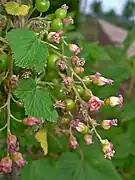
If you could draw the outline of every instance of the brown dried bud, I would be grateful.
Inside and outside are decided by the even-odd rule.
[[[55,105],[54,103],[53,106],[55,108],[60,108],[65,110],[66,108],[66,103],[65,102],[60,100],[61,101],[56,101]]]
[[[73,78],[71,77],[65,77],[63,80],[63,84],[69,86],[73,83]]]
[[[61,70],[63,71],[67,69],[67,65],[65,61],[63,60],[57,60],[56,62],[56,66]]]
[[[10,82],[11,88],[17,88],[18,86],[18,77],[16,75],[12,75],[11,80],[10,78]]]
[[[25,79],[26,79],[30,78],[31,74],[31,72],[24,72],[21,77]]]

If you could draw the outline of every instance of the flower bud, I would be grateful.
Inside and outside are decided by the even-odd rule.
[[[61,133],[61,129],[58,127],[56,127],[54,133],[56,136],[61,136],[62,134]]]
[[[12,156],[13,162],[14,160],[15,165],[17,168],[21,168],[27,163],[26,160],[24,160],[21,153],[19,152],[15,152]]]
[[[1,159],[0,164],[0,172],[3,173],[11,173],[12,171],[12,159],[11,161],[10,157],[5,157]]]
[[[71,16],[68,17],[63,19],[63,22],[65,25],[74,24],[74,21]]]
[[[81,48],[80,48],[75,44],[68,44],[69,50],[71,51],[76,55],[80,53],[81,52]]]
[[[19,143],[17,141],[17,137],[16,136],[11,134],[12,135],[7,136],[7,141],[8,149],[8,153],[13,153],[19,150]]]
[[[93,83],[99,86],[102,86],[106,84],[112,84],[114,81],[113,80],[102,77],[100,73],[97,72],[95,75],[90,75],[89,78]]]
[[[50,42],[54,42],[58,44],[60,43],[62,36],[61,38],[61,34],[64,32],[61,30],[60,30],[56,32],[50,32],[47,37],[48,41]]]
[[[104,100],[105,105],[109,105],[113,107],[118,105],[118,106],[122,107],[123,102],[123,98],[122,95],[117,96],[119,97],[112,96]]]
[[[89,145],[93,143],[92,139],[92,135],[90,134],[86,134],[84,137],[85,144]]]
[[[77,131],[83,134],[87,134],[89,129],[88,128],[84,123],[80,122],[79,121],[75,127]]]
[[[76,138],[72,135],[71,135],[69,139],[70,145],[71,145],[72,149],[76,149],[78,147],[78,143]]]
[[[76,62],[79,61],[79,57],[77,56],[72,56],[71,59],[72,64],[76,65]]]
[[[64,129],[63,128],[62,133],[67,136],[70,135],[70,130],[66,129]]]
[[[84,68],[82,67],[75,67],[74,69],[75,73],[80,74],[82,74],[84,72]]]
[[[101,144],[102,142],[102,150],[104,153],[104,157],[107,159],[112,160],[110,159],[114,156],[115,152],[113,149],[113,144],[106,139],[104,140],[102,140]]]
[[[64,85],[70,86],[73,82],[73,78],[71,77],[64,77],[63,82]]]
[[[39,125],[43,123],[43,121],[34,117],[29,117],[22,120],[22,121],[24,125],[29,126]]]
[[[101,125],[104,129],[108,130],[111,126],[117,126],[117,119],[112,119],[114,120],[103,120],[102,124]]]
[[[90,108],[90,111],[98,111],[104,104],[104,102],[97,97],[95,96],[91,97],[91,98],[88,103],[88,107]]]

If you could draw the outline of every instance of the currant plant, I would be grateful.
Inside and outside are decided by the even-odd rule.
[[[11,173],[14,164],[17,168],[22,168],[27,162],[23,157],[19,149],[21,149],[18,142],[19,138],[15,135],[14,128],[12,130],[12,123],[15,123],[25,127],[28,136],[32,136],[39,142],[45,156],[49,153],[48,144],[48,133],[55,139],[58,136],[66,136],[68,144],[67,149],[71,152],[75,149],[79,149],[78,134],[83,136],[83,141],[91,149],[95,140],[93,138],[95,135],[101,144],[101,149],[105,158],[111,160],[115,153],[113,145],[108,139],[103,139],[98,132],[98,127],[107,130],[113,126],[117,126],[117,119],[103,120],[102,123],[98,123],[92,116],[92,113],[97,111],[104,106],[118,106],[122,107],[123,101],[122,95],[107,97],[103,101],[93,93],[89,87],[92,83],[98,86],[111,85],[114,81],[104,77],[98,72],[92,75],[83,76],[85,61],[85,59],[78,54],[84,50],[77,45],[69,42],[66,36],[67,27],[74,22],[71,16],[68,16],[68,7],[64,4],[51,15],[42,16],[42,13],[47,11],[50,6],[50,2],[47,0],[36,0],[33,8],[32,3],[28,5],[21,4],[21,1],[11,2],[2,1],[2,14],[0,22],[1,24],[0,51],[0,71],[1,75],[0,80],[0,85],[1,91],[0,112],[5,115],[5,118],[1,116],[1,120],[3,120],[4,125],[0,130],[3,133],[7,132],[5,139],[7,148],[7,152],[0,162],[0,173]],[[11,107],[15,105],[19,106],[24,112],[22,120],[15,116]],[[76,161],[77,157],[72,156],[72,154],[68,154],[61,158],[69,158]],[[31,17],[32,13],[37,9],[40,12],[38,17]],[[68,56],[65,52],[66,49],[73,55]],[[80,151],[81,158],[83,159],[83,152]],[[119,177],[114,175],[112,178],[119,179]],[[62,156],[57,154],[58,157]],[[74,164],[78,166],[78,163]]]

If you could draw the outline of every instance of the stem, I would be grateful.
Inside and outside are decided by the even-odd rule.
[[[62,48],[61,46],[62,50],[62,56],[64,56],[64,43],[61,44]]]
[[[7,122],[5,125],[6,126],[3,126],[0,130],[0,132],[4,130],[7,126]]]
[[[11,114],[10,113],[10,117],[16,121],[21,123],[23,121],[16,118]]]
[[[2,106],[0,107],[0,111],[7,106],[7,102]]]
[[[53,135],[50,133],[48,133],[49,136],[53,138],[59,147],[61,149],[62,149],[62,145],[58,139]]]
[[[29,13],[27,17],[26,22],[27,22],[29,18],[30,18],[32,14],[36,9],[36,7],[34,7]]]
[[[8,44],[8,43],[4,38],[0,37],[0,41],[6,44]]]
[[[10,117],[11,113],[10,107],[11,99],[11,87],[9,87],[8,95],[7,102],[7,135],[10,135],[11,134],[10,129],[10,119],[11,121]],[[13,73],[13,60],[11,56],[10,60],[9,69],[9,79],[10,79]]]
[[[17,99],[16,101],[15,99],[11,94],[11,100],[12,98],[13,102],[18,103]]]
[[[11,116],[10,105],[11,95],[11,91],[9,90],[7,102],[7,134],[10,135],[11,134],[10,129],[10,114]]]
[[[51,49],[52,52],[63,58],[63,55],[54,49]]]
[[[95,128],[95,126],[92,127],[92,128],[100,142],[102,142],[102,139]]]
[[[51,87],[53,87],[55,84],[51,82],[38,81],[37,80],[37,85],[42,86],[46,86],[47,85]]]
[[[91,96],[93,96],[93,95],[90,89],[87,88],[87,87],[81,78],[74,72],[72,68],[71,69],[71,70],[73,74],[82,84],[85,90],[88,90],[86,91],[90,92]]]
[[[84,160],[84,154],[82,150],[81,149],[79,150],[80,154],[81,160]]]
[[[49,43],[45,41],[40,41],[45,44],[46,44],[51,47],[57,50],[60,49],[58,47]]]

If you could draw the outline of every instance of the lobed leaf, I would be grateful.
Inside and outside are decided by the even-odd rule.
[[[25,113],[26,115],[35,117],[41,119],[45,120],[46,119],[53,122],[57,121],[58,115],[56,110],[54,109],[53,108],[53,103],[49,94],[47,91],[36,87],[36,82],[31,78],[29,79],[21,79],[19,82],[18,88],[16,88],[14,92],[15,96],[21,100],[24,104],[25,109]]]
[[[45,44],[42,44],[38,39],[35,33],[30,30],[26,29],[22,29],[18,28],[8,33],[7,38],[7,39],[10,43],[13,55],[14,62],[16,66],[24,68],[28,68],[33,69],[33,68],[38,72],[42,71],[47,60],[48,54],[48,50]]]

